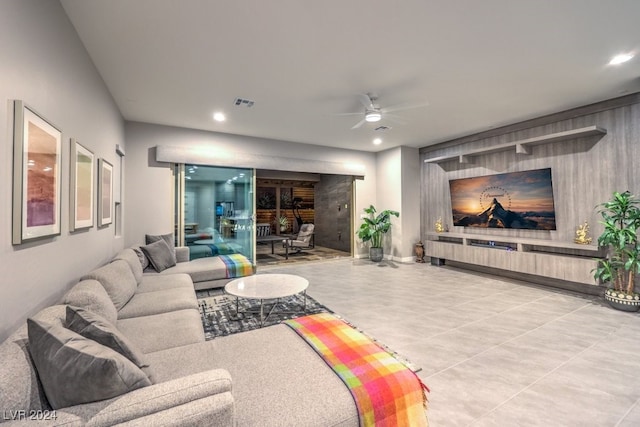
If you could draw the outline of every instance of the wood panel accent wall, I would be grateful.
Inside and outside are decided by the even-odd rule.
[[[256,179],[257,194],[260,194],[260,188],[267,187],[282,189],[292,189],[292,198],[299,197],[303,200],[299,213],[304,223],[314,223],[315,219],[315,192],[314,188],[315,182],[307,181],[290,180],[268,179]],[[271,234],[281,234],[279,227],[274,226],[276,219],[280,216],[286,216],[289,221],[289,227],[286,233],[293,233],[297,232],[297,225],[295,217],[291,208],[285,208],[281,207],[279,198],[276,198],[276,209],[256,209],[256,223],[267,223],[271,224]],[[280,190],[275,193],[280,195]]]
[[[628,190],[635,194],[640,194],[640,170],[637,165],[640,158],[640,96],[633,94],[621,100],[610,100],[566,112],[551,115],[540,119],[526,122],[536,126],[523,129],[521,123],[503,128],[503,134],[493,132],[466,137],[421,149],[422,168],[421,175],[421,235],[426,239],[426,233],[434,230],[434,223],[439,217],[450,226],[452,232],[483,234],[502,233],[506,236],[568,242],[574,239],[577,226],[587,220],[594,240],[603,230],[595,206],[609,199],[613,192]],[[523,171],[551,167],[552,173],[557,230],[552,231],[479,229],[473,228],[452,227],[451,203],[448,183],[450,179],[464,178],[502,173]],[[516,154],[512,150],[476,156],[471,163],[462,164],[456,159],[440,163],[424,163],[425,159],[449,156],[461,151],[473,151],[492,146],[535,137],[587,127],[596,126],[606,129],[607,135],[575,139],[532,147],[530,154]],[[566,265],[569,270],[574,266]]]

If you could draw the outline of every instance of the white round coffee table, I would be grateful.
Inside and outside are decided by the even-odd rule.
[[[306,312],[306,290],[309,284],[308,280],[300,276],[289,274],[258,274],[235,279],[226,284],[224,289],[226,293],[236,297],[236,315],[240,316],[238,302],[238,298],[252,299],[256,299],[260,300],[260,321],[262,327],[277,305],[278,299],[298,294],[302,294],[303,302],[303,312]],[[265,318],[264,314],[264,300],[276,300],[276,301]]]

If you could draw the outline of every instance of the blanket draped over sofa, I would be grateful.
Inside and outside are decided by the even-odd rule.
[[[247,276],[252,275],[254,270],[253,269],[254,267],[250,260],[244,256],[240,254],[234,254],[230,255],[219,255],[220,259],[222,260],[226,267],[226,278],[235,278]]]
[[[427,388],[413,372],[370,339],[337,317],[329,313],[320,313],[286,321],[285,323],[298,333],[316,351],[344,382],[354,397],[362,426],[428,426],[425,414]]]

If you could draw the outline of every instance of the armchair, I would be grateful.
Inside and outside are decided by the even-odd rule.
[[[314,224],[303,224],[300,228],[297,237],[293,238],[288,238],[283,240],[283,244],[286,250],[285,253],[285,258],[288,259],[289,251],[291,249],[295,249],[296,253],[300,252],[303,249],[310,249],[314,247]]]

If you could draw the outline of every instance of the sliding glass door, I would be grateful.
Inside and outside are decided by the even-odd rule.
[[[254,188],[255,184],[255,174],[253,169],[230,168],[185,164],[178,164],[176,170],[176,239],[179,243],[190,247],[191,258],[240,253],[255,263],[255,234],[254,230],[255,204]]]

